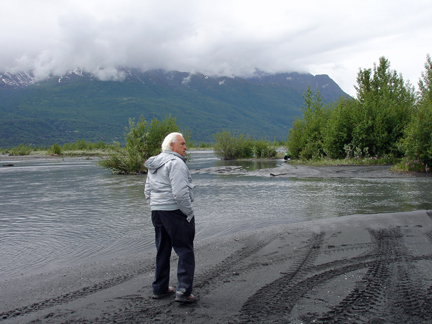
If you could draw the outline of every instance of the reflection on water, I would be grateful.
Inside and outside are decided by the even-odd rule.
[[[72,159],[64,161],[42,161],[14,162],[14,167],[0,169],[0,266],[0,279],[55,269],[60,267],[136,253],[153,247],[153,230],[150,219],[150,211],[143,198],[144,176],[128,176],[114,175],[96,166],[94,161]],[[275,167],[285,162],[279,159],[268,162],[256,161],[223,161],[216,159],[211,152],[194,152],[189,163],[196,189],[196,209],[197,241],[204,238],[274,225],[355,214],[407,211],[432,208],[432,199],[430,193],[432,178],[380,178],[368,179],[330,178],[322,179],[314,178],[300,179],[256,177],[237,175],[225,175],[201,174],[195,170],[218,166],[239,166],[250,171],[260,168]]]

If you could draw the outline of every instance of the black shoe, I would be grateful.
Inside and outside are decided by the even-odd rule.
[[[175,289],[173,287],[169,287],[167,292],[166,293],[158,294],[153,294],[152,298],[155,299],[160,299],[171,295],[175,293]]]

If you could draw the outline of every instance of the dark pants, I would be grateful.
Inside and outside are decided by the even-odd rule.
[[[172,247],[180,259],[178,261],[177,276],[178,281],[177,290],[183,292],[185,296],[189,296],[192,290],[195,266],[195,261],[193,244],[195,233],[195,223],[194,218],[188,223],[187,216],[178,209],[173,211],[152,211],[152,220],[155,230],[155,241],[157,250],[155,278],[153,284],[153,294],[159,294],[166,293],[169,287],[170,265],[170,259]]]

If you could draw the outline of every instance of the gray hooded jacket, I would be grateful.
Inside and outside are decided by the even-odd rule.
[[[194,217],[194,213],[192,203],[194,199],[192,190],[194,187],[189,170],[185,163],[187,159],[176,152],[169,151],[165,151],[158,155],[151,157],[145,162],[148,172],[144,192],[146,200],[151,205],[151,210],[175,210],[180,209],[187,217],[188,222]]]

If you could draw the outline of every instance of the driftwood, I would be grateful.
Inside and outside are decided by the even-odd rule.
[[[270,173],[271,176],[276,176],[285,175],[288,173],[282,173],[276,174]]]
[[[14,164],[4,164],[3,167],[10,167],[14,166]]]

